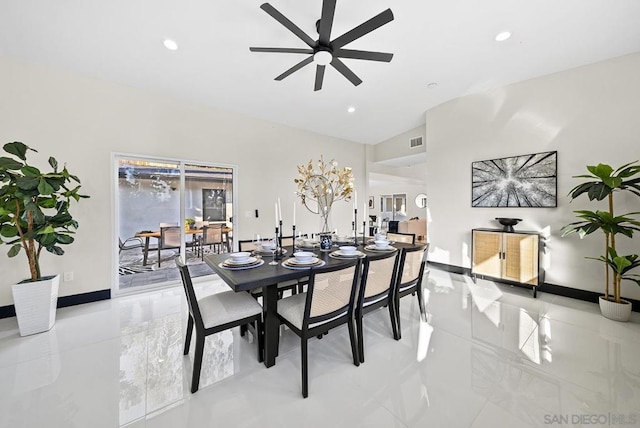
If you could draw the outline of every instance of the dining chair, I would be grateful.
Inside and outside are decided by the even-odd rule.
[[[141,238],[133,237],[128,238],[123,242],[121,238],[119,236],[119,253],[120,253],[124,250],[128,250],[138,248],[144,248],[143,240]]]
[[[424,304],[422,286],[427,260],[429,244],[407,248],[403,248],[400,255],[396,277],[396,283],[394,289],[394,308],[396,316],[397,326],[397,336],[393,337],[397,340],[401,340],[401,318],[399,308],[399,304],[400,298],[413,294],[417,295],[421,318],[422,320],[426,321],[426,312]]]
[[[415,244],[415,238],[416,238],[415,234],[398,232],[394,233],[389,232],[388,234],[387,232],[387,239],[391,241],[400,242],[404,243]]]
[[[395,307],[393,298],[394,296],[396,273],[398,266],[400,251],[396,250],[371,259],[368,257],[364,260],[361,277],[355,314],[356,328],[357,326],[358,349],[360,360],[363,364],[364,360],[363,315],[384,306],[388,307],[393,336],[395,338],[397,335],[397,327]]]
[[[161,250],[168,249],[173,249],[181,247],[181,230],[179,226],[171,226],[167,227],[160,227],[160,236],[157,249],[158,255],[158,267],[162,266],[161,265]]]
[[[217,248],[217,253],[220,253],[221,248],[225,243],[223,239],[222,224],[203,225],[202,231],[202,235],[199,239],[199,251],[201,255],[202,260],[204,260],[204,247],[208,245],[210,251]]]
[[[308,397],[308,339],[327,333],[331,329],[347,323],[354,365],[359,366],[360,362],[357,346],[357,341],[354,324],[353,315],[357,284],[361,265],[360,259],[354,259],[345,264],[328,267],[322,267],[310,270],[309,283],[306,292],[287,297],[278,301],[277,313],[281,322],[288,326],[290,330],[301,338],[301,359],[302,393],[303,398]]]
[[[175,261],[180,272],[188,306],[188,321],[183,355],[188,355],[194,326],[196,331],[195,340],[195,349],[191,387],[191,392],[194,393],[198,390],[205,342],[206,336],[213,334],[235,327],[245,325],[251,325],[253,329],[254,340],[257,344],[258,361],[263,362],[264,344],[262,319],[263,307],[246,293],[238,293],[231,290],[198,298],[194,290],[189,270],[182,258],[178,257]]]

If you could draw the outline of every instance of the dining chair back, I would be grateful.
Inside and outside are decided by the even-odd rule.
[[[239,251],[244,252],[250,252],[258,249],[258,246],[256,242],[252,240],[239,240],[238,243],[238,247]]]
[[[278,303],[278,316],[282,323],[286,324],[301,340],[302,382],[302,394],[305,399],[308,395],[308,339],[319,336],[338,326],[347,323],[354,365],[358,366],[361,362],[358,354],[353,316],[357,284],[361,263],[359,259],[353,259],[344,264],[336,266],[311,269],[307,291],[302,293],[281,299]]]
[[[415,244],[415,234],[397,232],[395,233],[388,232],[390,233],[387,233],[387,239],[391,241],[400,242],[404,243]]]
[[[170,226],[168,227],[161,227],[160,231],[160,235],[157,252],[158,252],[158,266],[161,267],[161,250],[168,249],[173,249],[181,247],[181,231],[180,227],[176,226]]]
[[[195,292],[188,268],[180,256],[175,261],[180,272],[188,306],[188,321],[183,355],[188,355],[194,326],[196,331],[195,340],[195,350],[191,388],[192,394],[198,390],[204,349],[204,345],[206,336],[239,326],[251,324],[254,340],[258,345],[258,361],[262,362],[264,349],[262,318],[262,306],[246,293],[237,293],[230,290],[198,298]]]
[[[400,298],[413,294],[417,295],[420,312],[422,320],[426,321],[426,310],[424,305],[422,284],[425,272],[427,260],[429,244],[402,249],[396,279],[394,294],[394,302],[397,324],[397,333],[396,340],[401,339],[401,319],[399,309],[399,302]]]
[[[356,325],[357,329],[358,347],[360,361],[364,363],[363,315],[374,310],[384,306],[388,307],[393,336],[396,337],[397,333],[397,327],[395,307],[393,303],[393,296],[395,283],[396,273],[398,266],[400,251],[396,250],[373,258],[366,258],[363,265],[355,314]]]
[[[224,243],[222,230],[223,224],[211,224],[213,225],[204,226],[202,229],[202,236],[200,242],[200,250],[202,257],[202,261],[204,258],[204,247],[208,245],[210,250],[212,249],[217,249],[217,253],[219,253],[222,246]]]
[[[280,246],[282,247],[293,246],[294,242],[294,238],[293,235],[289,235],[291,236],[283,236],[280,240]]]

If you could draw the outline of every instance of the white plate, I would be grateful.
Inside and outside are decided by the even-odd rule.
[[[311,265],[299,265],[291,264],[287,263],[288,261],[289,260],[282,262],[282,266],[289,269],[309,269],[315,267],[320,267],[325,265],[325,262],[319,259],[318,260],[319,264]]]
[[[286,262],[292,264],[292,265],[309,266],[316,264],[317,264],[320,259],[316,257],[314,257],[307,261],[301,261],[297,259],[294,257],[287,259]]]
[[[395,247],[389,246],[382,248],[377,247],[374,245],[367,245],[365,248],[365,250],[372,251],[391,251],[395,250]]]
[[[256,262],[256,263],[248,265],[242,265],[238,266],[230,265],[225,265],[224,262],[220,263],[219,266],[220,267],[224,269],[233,270],[241,270],[254,268],[260,266],[265,262],[261,259]]]
[[[375,240],[371,239],[366,242],[369,244],[374,245]],[[388,243],[390,245],[392,245],[396,243],[397,242],[393,241],[389,240]]]
[[[303,248],[308,249],[317,248],[319,245],[319,243],[307,244],[304,243],[296,245],[297,248]]]
[[[345,258],[345,257],[350,258],[359,257],[365,254],[361,253],[363,252],[357,251],[349,253],[346,253],[341,250],[338,250],[333,252],[329,255],[334,256]]]
[[[241,266],[250,265],[255,263],[259,260],[257,259],[259,258],[250,256],[245,260],[239,261],[241,260],[235,260],[231,258],[226,259],[223,263],[224,265],[231,266]]]

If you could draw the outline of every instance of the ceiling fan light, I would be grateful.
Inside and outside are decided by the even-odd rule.
[[[320,50],[313,55],[313,61],[318,65],[325,66],[329,64],[330,64],[333,59],[333,58],[332,54],[328,51],[322,50]]]

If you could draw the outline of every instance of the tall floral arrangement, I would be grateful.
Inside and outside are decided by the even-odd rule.
[[[297,186],[297,194],[307,209],[312,212],[321,216],[321,232],[325,233],[330,232],[329,221],[332,204],[337,201],[343,200],[350,201],[353,193],[353,183],[354,179],[352,169],[349,167],[339,168],[337,162],[333,159],[328,162],[324,161],[323,156],[320,156],[316,167],[311,159],[307,164],[297,165],[298,177],[293,180]]]

